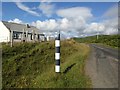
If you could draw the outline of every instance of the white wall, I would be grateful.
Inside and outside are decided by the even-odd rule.
[[[50,37],[48,35],[47,37],[47,41],[50,41]]]
[[[9,42],[10,40],[10,32],[9,31],[4,24],[0,21],[0,42]]]

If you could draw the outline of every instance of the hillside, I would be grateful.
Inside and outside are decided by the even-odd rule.
[[[3,88],[15,87],[20,88],[75,88],[86,88],[91,87],[91,83],[89,78],[85,75],[84,67],[85,65],[85,61],[87,57],[89,52],[89,48],[87,45],[78,43],[73,40],[69,40],[67,41],[62,41],[61,44],[61,73],[55,73],[54,69],[55,65],[55,61],[54,56],[55,51],[54,42],[50,42],[32,43],[25,43],[21,44],[19,43],[15,44],[12,48],[7,45],[4,45],[3,43],[2,64],[3,62],[2,67],[3,73],[2,71],[3,84]]]
[[[101,44],[110,46],[115,48],[119,48],[120,47],[119,42],[120,38],[120,34],[116,35],[99,35],[99,36],[98,40],[96,37],[98,36],[91,36],[83,38],[74,38],[74,40],[78,41],[76,42],[87,43],[100,43]]]

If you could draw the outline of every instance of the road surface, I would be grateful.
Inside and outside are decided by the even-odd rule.
[[[119,62],[118,57],[118,50],[113,49],[102,46],[94,45],[96,44],[91,44],[90,47],[91,47],[91,51],[90,56],[89,56],[87,61],[86,62],[86,66],[85,71],[86,69],[86,74],[91,78],[92,84],[93,86],[91,87],[96,88],[118,88],[118,60]]]

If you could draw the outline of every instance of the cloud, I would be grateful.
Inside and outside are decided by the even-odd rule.
[[[84,35],[85,33],[87,36],[91,35],[89,36],[94,35],[95,35],[99,33],[100,34],[109,35],[113,34],[117,34],[118,32],[118,30],[117,19],[113,19],[109,20],[105,20],[101,22],[97,23],[99,22],[93,22],[87,25],[86,29],[84,29],[83,33],[84,31]],[[110,23],[111,21],[111,25]]]
[[[87,19],[92,17],[91,10],[90,8],[84,7],[73,7],[71,8],[61,9],[57,11],[57,15],[61,17],[70,18],[80,18],[78,17],[82,18]]]
[[[13,20],[9,20],[8,22],[21,23],[19,24],[23,23],[20,19],[16,18]]]
[[[108,35],[113,34],[118,34],[118,5],[116,4],[114,5],[107,10],[103,15],[102,17],[106,19],[101,22],[104,26],[105,28],[105,29],[103,33]]]
[[[81,33],[83,33],[83,29],[85,29],[88,21],[89,21],[89,19],[93,18],[93,16],[91,12],[91,9],[86,7],[74,7],[70,8],[60,9],[57,11],[57,15],[63,18],[63,20],[62,18],[59,24],[60,29],[63,30],[69,30],[78,32],[79,31]]]
[[[104,34],[110,35],[111,34],[117,34],[118,32],[118,19],[117,18],[113,18],[111,19],[105,20],[102,22],[105,28]]]
[[[36,22],[32,22],[32,25],[35,26],[41,30],[48,31],[52,31],[56,29],[58,24],[57,24],[56,20],[52,19],[44,21],[37,20]]]
[[[40,9],[38,10],[41,10],[44,15],[48,17],[51,17],[55,11],[55,6],[53,4],[46,2],[48,3],[44,2],[41,2],[38,8]]]
[[[29,7],[24,5],[24,4],[21,3],[23,2],[16,2],[17,7],[24,11],[25,11],[31,14],[32,15],[37,16],[41,16],[41,14],[46,15],[44,16],[51,17],[55,12],[55,5],[51,4],[50,2],[46,2],[42,1],[38,7],[34,7],[30,8]],[[41,11],[43,13],[40,14],[34,10],[38,10],[37,9]]]
[[[103,24],[94,22],[93,22],[89,24],[88,24],[85,30],[84,29],[84,33],[94,34],[103,32],[105,28]]]
[[[40,14],[34,11],[30,8],[26,6],[20,2],[16,2],[17,7],[24,11],[25,11],[31,14],[32,15],[36,16],[40,16]]]
[[[56,14],[61,17],[63,18],[59,19],[51,19],[43,21],[37,20],[36,22],[32,22],[32,25],[35,26],[41,30],[45,32],[52,32],[52,33],[56,31],[60,30],[62,34],[62,37],[67,38],[73,37],[77,37],[80,36],[81,32],[82,34],[85,28],[86,28],[87,22],[91,17],[92,19],[93,14],[92,16],[91,10],[90,8],[82,7],[74,7],[70,8],[62,9],[57,10]]]
[[[39,30],[40,28],[40,32],[45,32],[46,34],[53,33],[54,33],[59,30],[61,31],[62,38],[66,38],[75,37],[79,36],[79,33],[77,32],[81,32],[82,34],[83,30],[82,29],[80,29],[84,27],[80,25],[77,26],[73,24],[78,22],[79,21],[75,22],[74,20],[74,22],[66,18],[61,18],[63,19],[54,20],[56,19],[51,19],[43,21],[37,20],[36,22],[32,22],[31,25],[36,26]]]
[[[39,6],[39,10],[41,10],[44,15],[48,17],[52,17],[53,14],[55,14],[55,11],[58,16],[62,18],[58,19],[48,19],[44,21],[42,21],[38,20],[31,23],[31,25],[35,26],[39,29],[41,33],[46,33],[44,34],[54,36],[56,31],[60,30],[62,38],[80,37],[90,36],[92,35],[96,35],[99,31],[99,34],[106,34],[108,35],[113,34],[117,34],[118,32],[118,28],[117,30],[118,24],[118,18],[114,16],[116,15],[111,13],[113,12],[113,10],[115,14],[116,13],[116,9],[118,8],[112,7],[105,12],[101,17],[101,21],[99,22],[90,22],[88,21],[96,17],[92,14],[92,9],[85,7],[74,7],[62,9],[57,10],[54,11],[55,6],[50,3],[46,3],[42,2]],[[22,21],[18,19],[14,20],[10,20],[12,21],[20,23],[22,22]],[[32,10],[36,9],[36,7],[34,8],[32,8]]]
[[[66,30],[69,28],[70,28],[70,26],[71,22],[66,18],[62,18],[64,19],[59,20],[59,29]]]
[[[118,34],[118,6],[116,5],[114,5],[108,9],[101,17],[101,22],[91,22],[89,25],[88,23],[86,29],[84,29],[84,32],[85,34],[94,35],[98,33],[108,35],[114,34]]]
[[[118,5],[114,5],[108,9],[103,15],[102,17],[107,18],[113,18],[118,17]]]

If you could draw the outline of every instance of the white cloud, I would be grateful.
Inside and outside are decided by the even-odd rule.
[[[100,17],[102,17],[101,20],[103,21],[99,22],[93,22],[95,23],[91,22],[91,23],[87,25],[87,27],[84,31],[84,33],[94,35],[98,33],[99,32],[101,34],[106,34],[104,35],[108,34],[106,35],[117,34],[118,32],[118,7],[119,6],[115,5],[111,7],[103,14],[104,15]]]
[[[53,16],[52,15],[55,11],[55,6],[52,4],[44,2],[41,2],[38,8],[40,9],[45,16],[49,17]]]
[[[74,22],[67,19],[68,18],[62,18],[64,19],[59,19],[57,20],[51,19],[43,21],[41,21],[37,20],[36,22],[32,22],[31,26],[32,25],[35,26],[40,29],[40,32],[51,33],[49,32],[54,33],[59,30],[61,31],[62,38],[68,38],[76,36],[79,36],[79,33],[77,32],[82,32],[84,31],[80,30],[81,27],[82,29],[81,25],[78,25],[77,28],[74,24],[74,23],[78,23],[74,21]],[[79,31],[78,28],[78,26],[79,27]]]
[[[94,22],[92,23],[87,25],[86,30],[85,28],[84,33],[90,33],[88,34],[92,33],[91,34],[95,33],[99,33],[103,32],[105,28],[103,24]]]
[[[106,32],[105,30],[104,33],[106,35],[117,34],[118,33],[118,29],[112,28],[107,28]]]
[[[109,18],[113,18],[118,17],[118,5],[115,5],[113,6],[106,11],[103,15],[102,17]]]
[[[92,17],[91,10],[90,8],[84,7],[73,7],[71,8],[61,9],[57,11],[57,15],[62,17],[71,18],[77,18],[81,17],[85,19],[91,18]]]
[[[17,18],[13,19],[15,20],[9,20],[8,22],[21,23],[19,24],[23,23],[22,20],[21,20]]]
[[[37,20],[36,22],[32,22],[32,25],[35,26],[41,30],[45,30],[49,31],[53,30],[52,31],[56,29],[57,28],[57,24],[56,20],[52,19],[49,20],[43,21],[41,21]]]
[[[110,20],[105,20],[101,22],[97,23],[98,22],[91,23],[87,25],[86,29],[84,29],[84,32],[87,36],[87,34],[90,35],[95,35],[99,33],[100,34],[109,35],[113,34],[117,34],[118,32],[117,19],[112,19]],[[111,23],[110,24],[110,22],[111,22]]]
[[[109,9],[106,12],[106,13],[101,17],[105,19],[100,21],[102,22],[89,22],[89,19],[93,19],[94,17],[92,13],[90,8],[84,7],[71,7],[73,8],[69,8],[61,9],[57,10],[56,14],[61,17],[63,18],[59,19],[50,19],[43,21],[38,20],[34,22],[31,23],[31,25],[36,26],[39,30],[40,28],[40,32],[43,32],[47,34],[47,35],[51,35],[53,36],[55,35],[55,31],[61,30],[61,35],[63,38],[78,37],[82,37],[91,35],[95,35],[99,32],[101,34],[108,34],[106,35],[113,34],[117,34],[118,32],[117,28],[118,24],[118,18],[113,16],[115,16],[115,14],[112,14],[112,11],[114,11],[113,7]],[[51,17],[54,13],[55,15],[54,7],[55,9],[54,5],[53,5],[49,3],[41,3],[39,7],[39,10],[42,10],[43,14],[47,16],[47,17]],[[22,23],[22,21],[18,19],[13,19],[15,20],[10,20],[14,22]],[[32,8],[35,9],[37,8]],[[116,11],[115,12],[116,14]]]
[[[116,18],[111,18],[113,19],[104,20],[102,23],[104,24],[105,28],[104,34],[110,35],[111,34],[117,34],[118,32],[118,19]]]
[[[59,29],[66,30],[69,28],[70,28],[70,21],[66,18],[62,18],[64,19],[59,20]]]
[[[118,4],[114,5],[105,12],[102,17],[106,19],[102,21],[102,24],[104,24],[105,29],[103,33],[108,35],[113,34],[117,34],[118,32],[118,5],[116,5]]]
[[[16,2],[17,7],[24,11],[25,11],[31,14],[36,16],[40,16],[40,14],[34,11],[30,8],[26,6],[20,2]]]
[[[44,16],[50,17],[54,14],[52,13],[55,13],[55,5],[51,4],[50,2],[46,2],[42,1],[38,7],[34,7],[30,8],[29,7],[24,5],[24,4],[21,3],[23,2],[16,2],[17,7],[24,11],[25,11],[31,14],[32,15],[37,16],[41,16],[41,14],[46,15]],[[38,10],[37,9],[43,12],[40,14],[34,10]]]
[[[63,19],[61,21],[60,26],[62,30],[64,29],[69,30],[73,30],[77,32],[78,31],[82,33],[86,26],[89,19],[91,19],[93,16],[91,12],[91,9],[86,7],[73,7],[71,8],[60,9],[57,11],[57,15],[61,17],[63,17]]]
[[[32,22],[32,26],[33,25],[40,29],[41,30],[50,32],[54,32],[58,30],[61,30],[62,36],[62,37],[71,38],[69,37],[73,37],[77,36],[75,37],[81,36],[78,34],[83,33],[83,31],[85,28],[87,24],[87,20],[91,18],[92,18],[93,14],[92,16],[91,9],[84,7],[72,7],[74,8],[60,9],[57,11],[57,15],[63,17],[62,19],[56,19],[58,20],[51,19],[43,21],[41,21],[37,20],[36,22]]]

